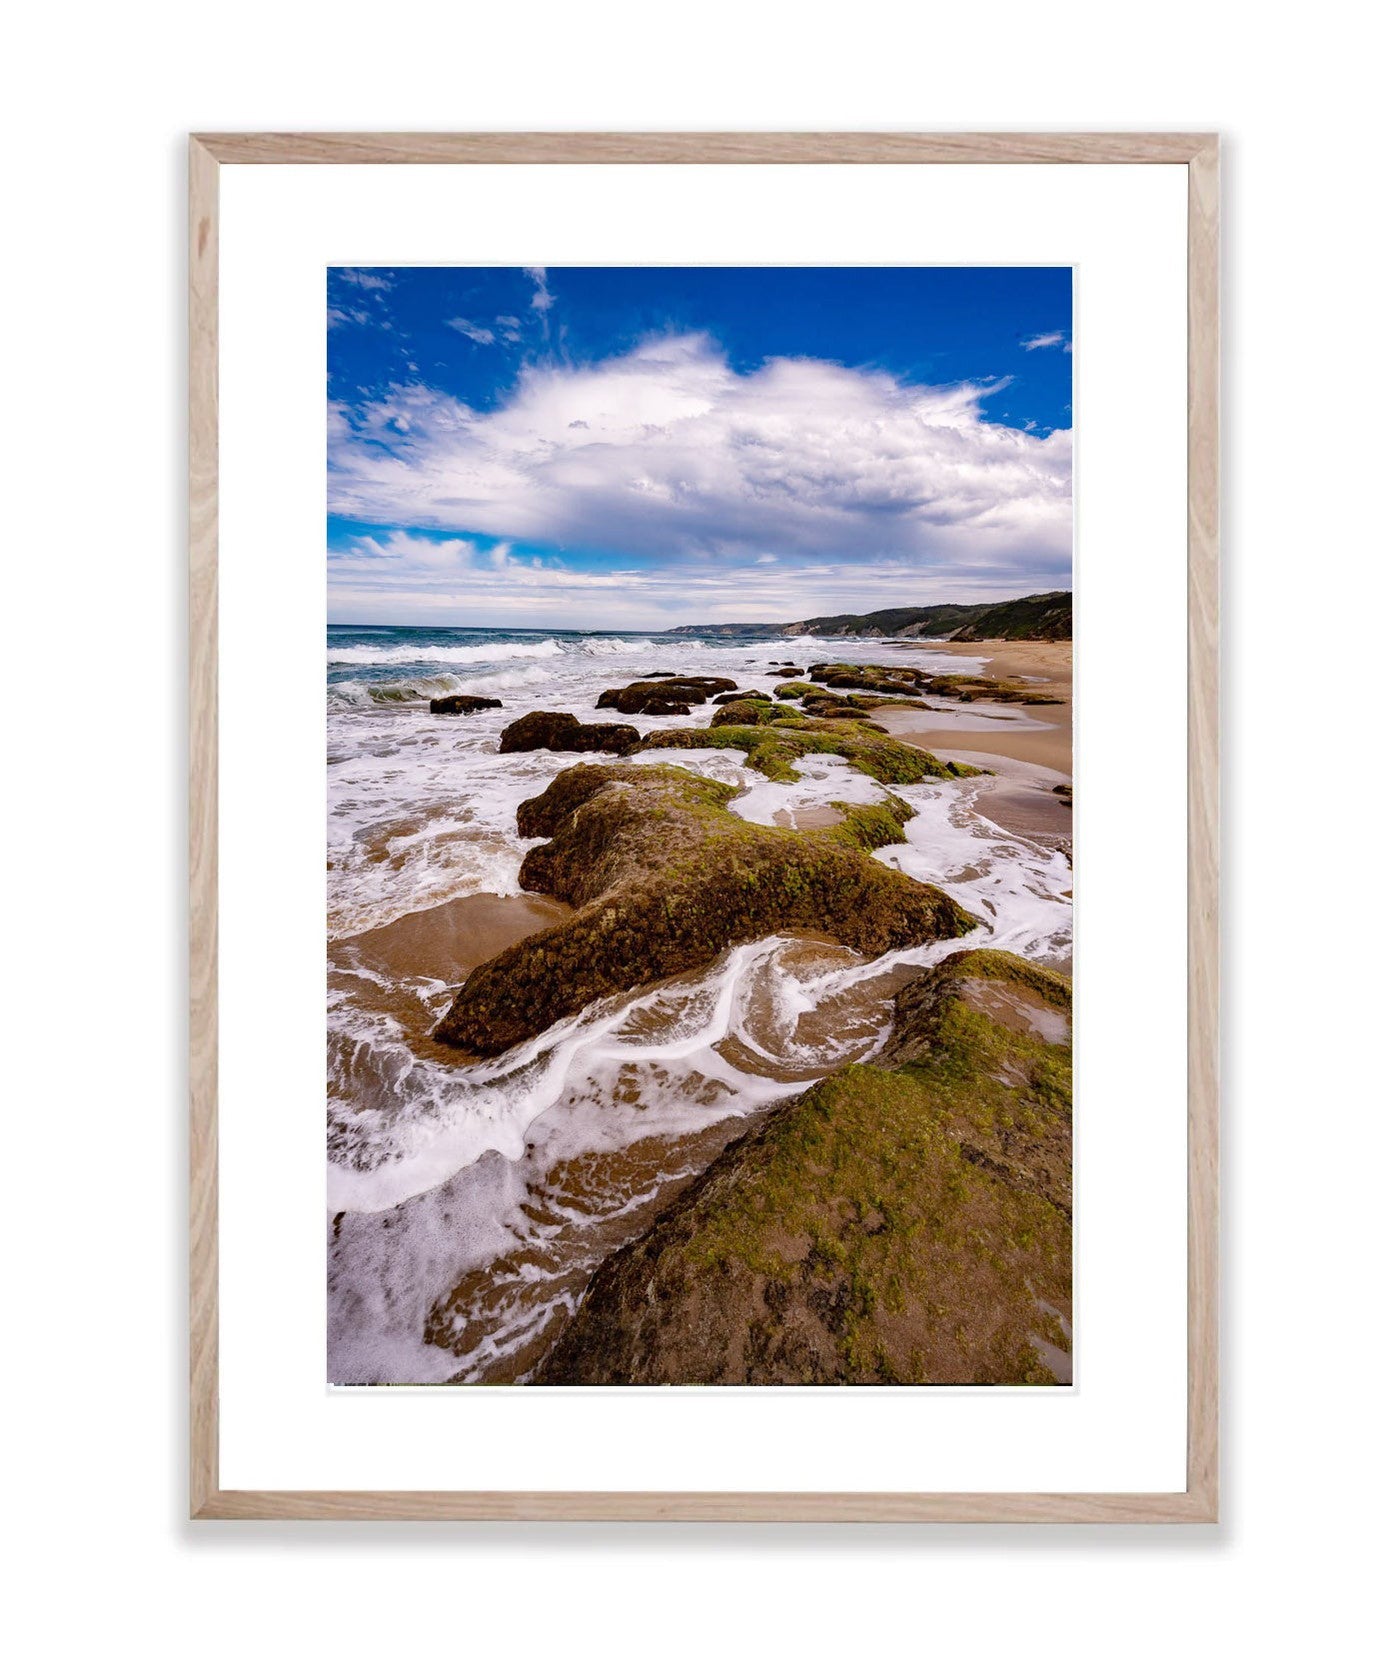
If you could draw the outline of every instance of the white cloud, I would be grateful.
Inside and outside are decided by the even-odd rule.
[[[445,323],[451,328],[461,333],[475,343],[481,345],[488,345],[495,342],[495,334],[491,329],[462,318],[454,318]]]
[[[549,291],[547,284],[547,270],[543,267],[528,267],[524,270],[534,284],[535,288],[530,305],[532,309],[542,314],[547,312],[556,299]]]
[[[770,554],[728,561],[679,561],[665,567],[628,566],[618,561],[589,567],[549,557],[519,555],[509,545],[395,531],[357,537],[328,555],[329,614],[332,622],[399,622],[557,628],[667,629],[680,624],[734,621],[787,622],[805,616],[946,601],[972,602],[1005,598],[1009,589],[994,568],[974,564],[935,567],[907,561],[850,560],[813,564]],[[1026,592],[1063,585],[1067,580],[1053,568],[1020,576],[1016,586]]]
[[[337,278],[366,290],[385,292],[391,290],[394,282],[390,278],[363,270],[351,269],[334,270]]]
[[[663,562],[711,557],[742,559],[770,553],[800,558],[895,559],[996,567],[1009,580],[1031,571],[1066,575],[1071,539],[1071,433],[1065,429],[1040,436],[984,419],[980,404],[1008,382],[938,386],[905,384],[886,373],[809,360],[777,359],[747,374],[734,371],[711,339],[690,335],[659,338],[592,366],[526,366],[506,401],[487,413],[421,384],[403,384],[374,399],[334,408],[330,417],[329,510],[367,524],[475,532],[562,549],[583,548]]]
[[[1033,336],[1021,342],[1021,349],[1028,351],[1058,347],[1065,353],[1072,353],[1073,344],[1064,331],[1060,330]]]

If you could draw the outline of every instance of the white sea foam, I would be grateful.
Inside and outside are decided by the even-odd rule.
[[[330,645],[326,660],[329,666],[346,665],[490,664],[522,658],[536,659],[553,657],[561,651],[559,644],[552,638],[530,643],[501,643],[422,645],[407,643]]]
[[[331,976],[330,1031],[331,1380],[434,1381],[481,1376],[575,1306],[582,1242],[596,1263],[663,1181],[595,1186],[586,1205],[554,1206],[551,1171],[650,1140],[707,1134],[718,1121],[755,1112],[879,1045],[891,1016],[878,985],[899,965],[934,965],[956,944],[893,953],[875,962],[783,938],[733,949],[704,973],[599,1003],[502,1056],[474,1064],[419,1055],[390,1011],[371,1007],[373,974]],[[330,657],[383,667],[374,679],[333,680],[328,687],[328,910],[331,935],[351,935],[472,893],[515,894],[527,842],[516,833],[516,810],[570,764],[616,760],[573,753],[498,754],[501,727],[533,709],[568,711],[586,721],[619,721],[595,706],[599,691],[658,669],[733,677],[741,687],[771,687],[771,663],[896,657],[867,644],[797,641],[721,646],[601,637],[442,648],[373,645],[366,639]],[[880,862],[941,886],[984,922],[967,940],[1043,959],[1066,958],[1071,948],[1071,870],[1060,853],[1019,839],[978,813],[976,780],[894,788],[915,810],[903,843],[876,853]],[[739,789],[729,808],[747,820],[771,827],[819,805],[876,802],[885,790],[838,759],[815,753],[797,761],[795,783],[770,783],[731,749],[649,750],[629,761],[678,763]],[[496,1279],[460,1356],[423,1343],[424,1314],[467,1272],[482,1266]],[[427,698],[466,690],[502,699],[502,708],[464,717],[429,717]],[[452,988],[424,974],[401,982],[420,1007],[446,1008]],[[976,659],[900,651],[896,660],[938,670],[977,669]],[[672,728],[681,720],[635,718],[642,730]],[[696,708],[687,724],[704,726],[713,705]]]

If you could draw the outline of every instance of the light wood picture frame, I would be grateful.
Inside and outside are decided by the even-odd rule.
[[[1219,137],[1209,133],[229,133],[192,135],[189,145],[189,546],[190,546],[190,1514],[197,1519],[777,1521],[778,1522],[1208,1523],[1218,1520],[1219,782]],[[1188,1466],[1184,1491],[1100,1494],[957,1492],[260,1491],[219,1482],[219,1306],[218,1306],[218,396],[219,169],[224,165],[473,164],[1183,164],[1188,170]]]

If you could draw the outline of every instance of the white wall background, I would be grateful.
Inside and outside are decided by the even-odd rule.
[[[1385,50],[1376,10],[1344,0],[1321,13],[1216,0],[1145,12],[1112,4],[817,8],[716,0],[698,11],[619,3],[502,6],[244,3],[235,8],[82,5],[25,13],[8,30],[2,337],[5,768],[3,1210],[10,1585],[36,1673],[94,1672],[125,1657],[149,1672],[500,1670],[834,1673],[863,1668],[1094,1675],[1360,1669],[1380,1623],[1383,1475],[1392,1473],[1394,1012],[1392,652],[1394,322]],[[183,133],[190,128],[569,127],[1219,127],[1227,133],[1227,840],[1225,1522],[1218,1531],[190,1528],[183,1519]]]

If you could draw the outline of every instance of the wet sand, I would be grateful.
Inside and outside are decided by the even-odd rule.
[[[518,894],[505,897],[474,893],[425,911],[410,913],[384,926],[335,943],[333,952],[356,952],[362,964],[398,978],[425,976],[454,985],[461,983],[470,971],[522,939],[561,923],[574,913],[566,906],[541,894]]]
[[[984,659],[988,662],[979,674],[997,678],[1021,677],[1043,686],[1043,691],[1067,700],[1071,699],[1072,669],[1072,642],[989,641],[957,643],[937,642],[894,642],[884,644],[891,647],[910,647],[962,657]]]
[[[1072,643],[999,642],[910,644],[916,648],[984,660],[980,674],[996,678],[1020,678],[1033,683],[1037,691],[1063,701],[1062,705],[1025,707],[982,703],[950,710],[917,710],[898,707],[880,708],[876,718],[894,737],[942,754],[953,752],[973,763],[986,752],[1056,772],[1062,780],[1072,777]]]
[[[722,1076],[716,1086],[713,1124],[680,1134],[643,1136],[610,1152],[584,1151],[561,1160],[539,1156],[529,1133],[520,1167],[491,1151],[458,1174],[487,1180],[518,1171],[518,1191],[510,1217],[521,1243],[485,1265],[464,1263],[409,1332],[463,1361],[449,1383],[524,1381],[557,1339],[597,1267],[623,1244],[642,1234],[722,1149],[759,1122],[759,1113],[727,1111]],[[548,897],[471,895],[330,946],[336,986],[402,1023],[415,1055],[456,1063],[475,1059],[430,1040],[431,1025],[466,972],[518,939],[567,920],[573,912]],[[898,966],[837,991],[791,1026],[782,995],[755,989],[743,1034],[731,1032],[716,1045],[719,1056],[736,1070],[801,1086],[856,1059],[878,1040],[892,997],[921,972],[915,966]],[[794,938],[784,970],[801,975],[860,964],[860,959],[825,937]],[[405,1210],[337,1219],[331,1243],[331,1279],[337,1276],[336,1244],[343,1226],[361,1247],[380,1226],[391,1243]],[[634,1017],[640,1031],[681,1023],[683,998],[657,996]],[[618,1063],[612,1097],[617,1104],[636,1102],[644,1095],[636,1064]],[[448,1201],[450,1184],[427,1194]]]
[[[436,1043],[431,1033],[448,999],[472,970],[524,938],[564,922],[575,913],[567,906],[542,894],[519,894],[501,898],[493,894],[471,894],[424,911],[409,913],[381,927],[328,943],[328,955],[334,987],[372,1011],[389,1015],[401,1025],[414,1052],[428,1059],[455,1063],[472,1060],[464,1052]]]
[[[1062,784],[1058,772],[992,753],[961,753],[961,760],[991,771],[993,776],[974,783],[977,810],[993,822],[1020,837],[1070,853],[1073,829],[1073,810],[1053,788]]]
[[[828,805],[815,806],[801,806],[794,810],[780,809],[774,814],[774,823],[779,827],[801,831],[817,831],[837,826],[846,819],[845,813]]]

